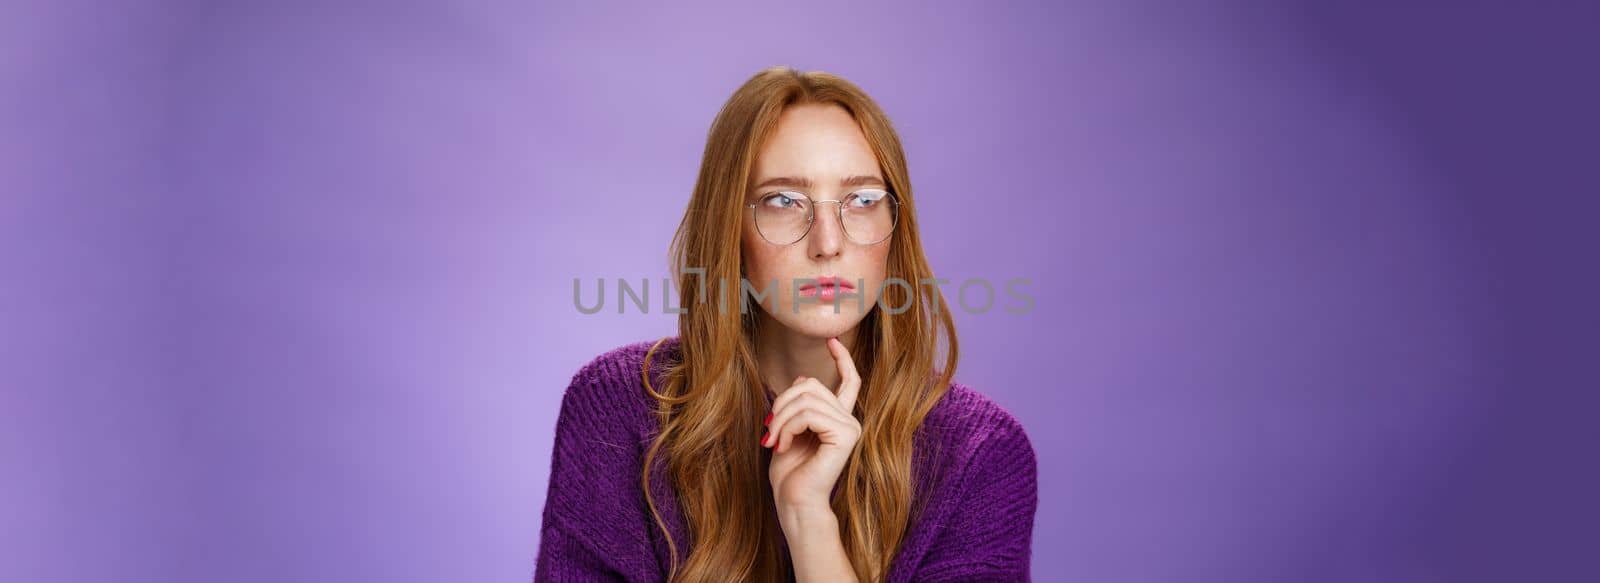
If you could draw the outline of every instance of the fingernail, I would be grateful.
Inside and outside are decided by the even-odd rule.
[[[765,446],[765,441],[766,441],[769,434],[767,431],[764,431],[759,441],[761,445]]]
[[[770,425],[770,422],[773,418],[773,413],[769,412],[766,416],[763,422],[763,425]]]

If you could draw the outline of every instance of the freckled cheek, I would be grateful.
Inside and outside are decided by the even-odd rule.
[[[745,265],[747,276],[753,284],[759,285],[772,279],[782,279],[782,261],[781,250],[775,249],[769,245],[747,242],[744,248]]]
[[[859,272],[863,278],[869,300],[875,300],[878,289],[886,278],[887,251],[880,251],[870,255],[862,264]]]

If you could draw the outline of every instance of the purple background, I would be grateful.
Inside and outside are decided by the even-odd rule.
[[[957,314],[964,356],[957,375],[1021,417],[1041,458],[1034,575],[1046,581],[1597,581],[1600,531],[1596,275],[1596,12],[1577,3],[1378,4],[1279,2],[1157,5],[1109,0],[1056,6],[769,4],[565,8],[522,3],[194,2],[8,4],[0,28],[0,581],[526,581],[532,573],[557,405],[572,372],[603,349],[675,331],[663,313],[580,315],[571,302],[572,278],[660,278],[714,112],[744,78],[772,63],[836,72],[859,83],[887,109],[905,139],[931,263],[942,277],[1033,278],[1034,313]]]

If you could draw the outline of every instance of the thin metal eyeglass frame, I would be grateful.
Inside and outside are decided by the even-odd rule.
[[[899,202],[892,191],[884,189],[862,189],[866,190],[882,190],[886,195],[881,199],[892,204],[891,225],[889,233],[877,241],[862,242],[855,239],[850,233],[844,222],[843,211],[843,204],[859,191],[855,191],[846,196],[846,200],[814,200],[799,191],[774,191],[761,196],[756,202],[746,203],[746,207],[751,209],[752,220],[759,235],[769,243],[782,246],[793,245],[805,239],[815,222],[815,204],[833,203],[838,205],[835,213],[840,223],[841,229],[850,240],[860,245],[874,245],[889,239],[898,227],[898,216]],[[776,194],[793,194],[799,196],[789,197],[802,199],[809,203],[807,210],[807,224],[805,230],[793,241],[786,243],[774,242],[763,233],[755,216],[756,208],[761,202]]]

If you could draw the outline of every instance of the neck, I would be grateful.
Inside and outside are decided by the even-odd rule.
[[[815,337],[796,332],[762,313],[764,320],[759,328],[757,343],[757,363],[768,393],[774,396],[791,386],[796,377],[803,376],[815,378],[831,389],[837,387],[840,381],[840,373],[826,342],[828,337]],[[846,348],[853,348],[858,326],[837,337]]]

